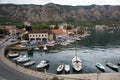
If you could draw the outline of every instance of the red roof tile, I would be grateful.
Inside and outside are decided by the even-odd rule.
[[[67,32],[65,32],[61,29],[55,29],[50,31],[53,33],[56,34],[67,34]]]

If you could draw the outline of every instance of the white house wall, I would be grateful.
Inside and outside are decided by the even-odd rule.
[[[30,33],[29,36],[29,40],[34,39],[35,40],[39,38],[42,42],[43,39],[46,39],[48,42],[48,34],[46,33]]]

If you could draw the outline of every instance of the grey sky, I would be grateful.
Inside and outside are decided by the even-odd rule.
[[[44,5],[42,4],[53,3],[65,5],[74,5],[72,6],[80,5],[89,5],[93,4],[102,5],[120,5],[120,0],[0,0],[0,4],[12,3],[17,4],[40,4]]]

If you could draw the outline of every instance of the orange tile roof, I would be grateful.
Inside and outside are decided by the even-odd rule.
[[[76,30],[74,29],[70,29],[72,30],[67,30],[67,32],[76,32]]]
[[[55,29],[50,31],[53,33],[56,34],[67,34],[67,32],[65,32],[61,29]]]

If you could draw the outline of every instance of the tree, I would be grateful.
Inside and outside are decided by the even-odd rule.
[[[28,34],[24,34],[22,37],[24,40],[28,40],[29,39]]]
[[[32,29],[33,30],[44,30],[45,29],[50,30],[50,29],[49,25],[45,24],[41,23],[43,24],[41,24],[37,26],[33,26]]]
[[[71,26],[67,26],[67,30],[69,30],[73,28]]]
[[[59,29],[59,27],[56,23],[56,27],[55,25],[54,29]]]

